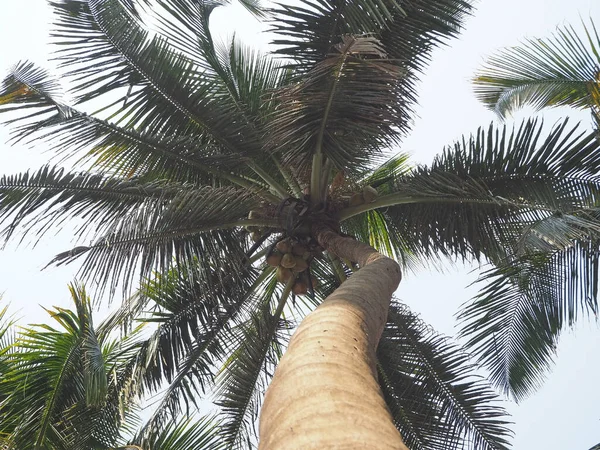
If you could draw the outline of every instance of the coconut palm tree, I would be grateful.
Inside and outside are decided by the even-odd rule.
[[[96,328],[92,324],[91,302],[82,285],[74,284],[69,287],[75,310],[56,308],[47,311],[57,327],[38,325],[17,329],[14,322],[4,322],[0,330],[0,399],[0,448],[4,450],[21,449],[75,450],[80,449],[116,450],[135,449],[165,450],[199,448],[224,448],[217,440],[216,425],[208,418],[193,421],[172,422],[160,432],[151,436],[140,446],[127,442],[127,436],[131,437],[139,423],[138,413],[139,407],[129,396],[124,403],[123,393],[130,379],[127,375],[128,363],[142,341],[133,339],[138,333],[132,333],[127,339],[113,339],[109,337],[110,328],[103,324]],[[1,321],[7,312],[5,308],[0,317]]]
[[[571,26],[560,27],[552,37],[543,39],[528,39],[520,46],[506,49],[491,57],[475,77],[474,82],[476,95],[488,107],[503,117],[526,105],[539,109],[546,107],[569,106],[580,109],[590,109],[597,128],[600,128],[600,37],[591,18],[590,26],[583,25],[583,32],[579,33]]]
[[[128,362],[129,395],[163,393],[155,411],[136,437],[142,440],[164,428],[171,418],[192,409],[200,396],[214,395],[224,420],[219,433],[228,448],[253,447],[252,431],[262,402],[259,436],[261,448],[500,448],[506,448],[509,432],[492,390],[482,380],[474,380],[467,356],[430,329],[392,297],[404,270],[421,261],[450,257],[489,264],[480,294],[463,312],[465,332],[499,387],[520,398],[538,385],[551,359],[560,330],[584,311],[596,312],[598,236],[597,197],[600,159],[596,137],[561,123],[544,136],[541,124],[528,121],[515,130],[488,128],[449,147],[427,167],[410,167],[404,156],[385,157],[409,130],[417,76],[425,67],[430,49],[456,35],[471,7],[464,0],[362,1],[317,0],[263,10],[251,1],[244,2],[253,13],[269,21],[277,36],[273,58],[248,49],[235,39],[225,45],[214,41],[209,25],[210,15],[221,1],[159,0],[150,3],[119,0],[54,0],[58,19],[55,34],[60,44],[61,79],[68,80],[73,104],[63,98],[58,81],[29,63],[19,63],[5,80],[0,95],[0,105],[15,129],[14,141],[45,142],[59,155],[76,163],[72,172],[55,165],[0,179],[0,217],[6,224],[3,236],[43,234],[68,219],[77,221],[80,245],[56,256],[55,265],[82,259],[81,276],[112,292],[144,276],[151,279],[108,320],[112,327],[126,326],[137,316],[158,326]],[[300,317],[302,321],[288,343],[286,339]]]

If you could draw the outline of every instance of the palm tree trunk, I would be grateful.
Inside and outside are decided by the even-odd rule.
[[[343,237],[328,229],[319,228],[312,231],[321,246],[335,255],[359,263],[361,269],[345,282],[317,308],[305,318],[290,341],[288,349],[278,365],[273,379],[267,391],[261,414],[259,448],[263,450],[326,449],[340,448],[349,449],[398,449],[407,450],[388,410],[378,383],[376,368],[376,349],[385,324],[391,297],[402,277],[397,262],[380,254],[369,246],[350,238]]]

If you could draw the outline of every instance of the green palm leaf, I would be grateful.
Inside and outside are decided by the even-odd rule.
[[[260,305],[251,317],[234,329],[229,344],[230,356],[224,366],[218,383],[216,404],[222,408],[223,423],[222,434],[228,448],[253,448],[252,438],[257,435],[255,428],[262,397],[279,359],[283,353],[283,348],[289,336],[290,324],[281,315],[292,286],[289,282],[282,293],[276,286],[276,281],[273,277],[266,286]]]
[[[520,400],[539,385],[552,359],[560,329],[573,324],[579,312],[597,313],[598,237],[599,148],[594,135],[578,133],[564,122],[542,138],[540,125],[530,121],[509,134],[505,128],[483,132],[446,150],[429,168],[419,168],[378,187],[384,195],[371,204],[347,209],[345,214],[373,208],[367,213],[351,218],[347,221],[354,231],[361,222],[364,230],[376,212],[384,225],[371,228],[386,231],[386,240],[381,242],[363,231],[362,239],[381,244],[397,253],[428,257],[442,255],[467,259],[474,257],[495,265],[481,280],[488,284],[463,312],[463,334],[469,338],[468,345],[492,372],[492,381],[505,392]]]
[[[551,38],[527,40],[522,46],[507,49],[490,58],[474,79],[476,96],[488,107],[502,117],[525,105],[530,105],[537,109],[549,106],[569,105],[578,108],[599,107],[598,86],[598,75],[600,71],[600,38],[592,20],[589,28],[583,25],[585,36],[579,36],[572,26],[560,27]]]
[[[491,381],[517,400],[521,400],[540,386],[554,358],[560,332],[567,326],[572,326],[579,312],[597,314],[598,270],[598,259],[600,252],[598,239],[587,243],[571,243],[567,248],[548,253],[535,253],[509,261],[484,273],[479,281],[485,284],[473,301],[465,307],[460,316],[464,323],[461,333],[469,339],[466,345],[478,356],[480,362],[489,368]]]
[[[239,114],[231,103],[219,100],[219,83],[205,74],[203,68],[186,56],[177,51],[163,37],[155,37],[127,12],[118,0],[105,1],[89,0],[65,0],[52,3],[59,15],[57,35],[59,42],[65,46],[59,54],[64,66],[69,69],[68,74],[77,82],[73,91],[82,94],[82,100],[87,100],[99,95],[104,95],[127,88],[128,96],[124,91],[120,98],[125,103],[115,114],[129,127],[134,126],[147,132],[159,132],[171,135],[204,134],[228,151],[241,154],[261,153],[257,140],[246,127],[243,120],[231,120]]]
[[[173,199],[183,187],[159,181],[134,179],[125,180],[105,177],[99,174],[82,173],[67,173],[61,168],[47,166],[34,173],[27,172],[22,174],[0,178],[0,218],[12,220],[3,231],[7,240],[17,228],[24,235],[33,228],[40,236],[49,229],[60,223],[67,217],[79,217],[83,219],[81,233],[93,225],[100,230],[104,226],[119,220],[133,208],[148,207],[152,205],[156,207]]]
[[[219,437],[219,425],[217,421],[210,417],[199,418],[194,416],[169,423],[164,429],[159,432],[152,435],[142,443],[142,450],[178,450],[201,449],[212,449],[217,450],[226,448],[224,444]],[[131,449],[139,447],[125,446],[124,449],[128,448]]]
[[[198,264],[165,274],[168,280],[159,279],[147,286],[145,296],[156,305],[150,314],[140,319],[143,323],[159,325],[149,338],[142,342],[137,353],[131,360],[131,379],[140,390],[131,395],[160,391],[166,386],[161,395],[161,399],[152,416],[137,434],[143,436],[163,428],[170,418],[179,415],[185,403],[185,412],[189,414],[191,405],[196,406],[196,396],[206,394],[212,389],[219,363],[227,357],[224,348],[228,331],[238,316],[245,314],[251,309],[253,292],[261,282],[261,277],[256,278],[254,269],[249,267],[235,274],[244,276],[232,278],[230,272],[213,270],[211,280],[207,280],[203,270]]]
[[[14,341],[14,333],[12,327],[14,322],[6,317],[7,313],[7,307],[0,309],[0,378],[4,378],[10,369],[10,363],[9,354],[11,346]],[[4,399],[4,393],[0,391],[0,404]],[[0,295],[0,301],[2,298]]]
[[[8,113],[25,108],[34,110],[29,115],[8,120],[14,125],[12,141],[29,143],[35,140],[47,142],[50,148],[67,157],[78,157],[79,162],[93,162],[96,167],[116,172],[129,178],[136,175],[155,177],[159,176],[181,181],[212,185],[217,179],[219,183],[231,183],[260,191],[266,186],[258,181],[237,176],[231,172],[243,173],[247,168],[239,153],[232,155],[225,154],[214,142],[201,136],[175,138],[164,134],[163,130],[157,134],[121,127],[114,123],[84,113],[69,106],[60,100],[56,80],[30,63],[20,63],[12,69],[10,75],[4,80],[1,93],[5,97],[12,102],[0,107],[0,112]]]
[[[378,369],[384,394],[397,426],[401,431],[406,444],[412,449],[506,449],[510,435],[505,419],[506,413],[499,403],[497,396],[484,380],[475,375],[475,367],[457,345],[432,330],[403,305],[394,302],[390,309],[387,325],[378,348]]]
[[[531,234],[531,226],[557,214],[584,215],[595,207],[595,199],[599,188],[597,175],[600,164],[598,142],[593,134],[577,133],[577,128],[568,129],[566,121],[553,128],[546,138],[541,137],[542,125],[535,122],[528,122],[509,133],[505,126],[497,131],[492,125],[487,133],[481,130],[467,141],[459,142],[449,148],[428,167],[421,167],[380,189],[392,193],[382,196],[373,203],[345,209],[339,212],[341,218],[349,218],[364,211],[378,209],[385,218],[390,231],[397,230],[396,242],[403,242],[410,236],[409,248],[422,255],[441,254],[465,258],[485,256],[493,261],[502,261],[508,254],[516,252],[524,236]]]
[[[46,324],[24,329],[19,333],[14,343],[5,350],[5,361],[8,367],[0,383],[0,390],[4,399],[0,407],[0,434],[6,433],[8,441],[18,448],[84,449],[95,448],[99,445],[113,446],[119,438],[118,416],[108,414],[102,408],[109,392],[105,358],[101,342],[97,338],[91,320],[90,300],[81,286],[71,286],[71,295],[76,307],[76,312],[58,308],[50,312],[53,318],[60,325],[60,329],[55,329]]]
[[[309,164],[313,154],[327,156],[337,168],[351,173],[365,167],[377,153],[399,139],[408,128],[410,105],[414,99],[415,72],[421,69],[427,60],[428,51],[447,37],[452,36],[460,27],[463,17],[469,10],[468,4],[462,1],[417,2],[409,5],[383,0],[370,0],[366,2],[337,2],[326,0],[315,0],[298,6],[288,5],[275,8],[273,29],[281,37],[273,42],[279,47],[275,53],[290,58],[296,83],[283,89],[280,94],[286,101],[273,119],[277,125],[269,138],[273,149],[286,144],[286,157],[298,164]]]
[[[208,266],[210,260],[219,261],[225,251],[234,267],[245,258],[246,232],[239,229],[246,224],[262,224],[243,219],[256,203],[252,195],[229,188],[205,188],[184,190],[162,207],[142,208],[133,211],[101,230],[103,234],[96,238],[96,242],[89,246],[80,246],[57,255],[51,263],[63,264],[68,263],[84,254],[88,254],[80,273],[85,277],[95,277],[103,285],[110,280],[122,279],[126,286],[131,282],[139,262],[142,276],[150,275],[152,270],[166,270],[173,262],[192,261],[200,256]]]
[[[346,37],[336,48],[335,53],[320,61],[295,84],[282,89],[277,96],[283,100],[283,104],[272,119],[273,129],[270,139],[272,148],[288,147],[284,158],[306,164],[312,160],[312,154],[321,154],[331,159],[334,165],[351,173],[366,166],[376,149],[389,145],[389,138],[396,134],[392,129],[395,124],[396,113],[389,105],[389,86],[394,84],[404,72],[385,57],[385,50],[374,37]],[[297,124],[291,129],[291,123]]]

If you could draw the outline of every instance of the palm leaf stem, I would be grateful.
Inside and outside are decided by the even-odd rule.
[[[250,264],[252,264],[259,260],[260,258],[264,256],[269,252],[270,248],[271,247],[267,246],[255,254],[248,260]]]
[[[331,171],[332,167],[332,163],[331,159],[327,158],[323,166],[321,178],[320,183],[320,187],[319,196],[322,201],[326,201],[327,197],[327,190],[329,183],[329,178]]]
[[[272,159],[288,185],[293,193],[297,198],[301,198],[303,194],[300,186],[296,179],[292,175],[285,167],[281,165],[277,159],[273,157]]]
[[[348,47],[344,53],[340,61],[339,67],[337,69],[337,73],[332,83],[328,98],[327,103],[324,110],[321,125],[317,136],[317,140],[315,150],[315,155],[322,155],[322,148],[325,131],[327,127],[327,123],[334,99],[338,83],[343,73],[343,69],[346,59],[348,55],[347,50],[350,48]]]
[[[286,199],[290,197],[289,192],[279,183],[272,177],[262,168],[252,161],[248,163],[248,166],[264,180],[269,186],[271,191],[279,196],[280,200]]]
[[[332,83],[327,102],[323,115],[321,125],[317,137],[315,152],[313,159],[311,183],[311,206],[317,206],[320,201],[319,197],[315,194],[320,192],[322,157],[322,153],[323,141],[329,116],[333,103],[338,83],[342,75],[345,62],[348,55],[348,49],[344,50],[336,75]]]
[[[273,316],[273,320],[279,320],[279,318],[290,294],[293,286],[295,282],[295,277],[292,277],[287,283],[283,291]]]
[[[64,363],[61,368],[60,373],[53,388],[49,400],[46,404],[41,420],[41,425],[36,440],[36,447],[42,448],[44,446],[46,435],[46,431],[49,425],[57,398],[62,388],[63,382],[66,376],[67,366],[68,368],[75,357],[80,353],[76,351],[80,346],[83,338],[80,336],[76,343],[70,348],[69,353]]]
[[[318,194],[320,193],[320,187],[322,168],[322,153],[321,152],[313,154],[313,158],[311,171],[310,194],[311,192],[310,199],[311,206],[316,207],[320,203],[320,199]]]
[[[405,204],[426,203],[444,202],[449,203],[482,204],[492,204],[508,206],[513,206],[532,209],[540,211],[545,211],[554,212],[555,210],[544,206],[531,203],[524,203],[515,201],[498,196],[490,195],[488,199],[450,196],[433,196],[417,197],[406,194],[402,192],[391,193],[393,194],[384,195],[373,202],[345,208],[337,212],[337,219],[342,221],[363,213],[380,208]]]

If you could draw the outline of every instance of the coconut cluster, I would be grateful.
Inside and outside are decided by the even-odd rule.
[[[374,202],[378,196],[378,192],[374,187],[370,186],[365,186],[361,192],[354,193],[351,197],[349,201],[349,206],[358,206],[362,204]]]
[[[312,259],[315,255],[316,248],[311,250],[311,246],[288,237],[278,241],[271,253],[267,255],[266,260],[267,264],[277,268],[276,276],[278,281],[282,283],[287,284],[291,279],[295,280],[292,291],[295,295],[303,295],[308,292],[309,284],[308,268]],[[313,290],[316,287],[314,278],[311,277]]]

